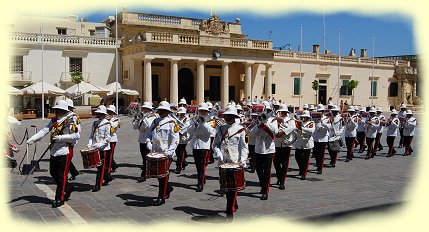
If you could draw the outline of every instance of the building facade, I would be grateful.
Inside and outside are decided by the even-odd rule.
[[[175,105],[181,97],[196,104],[205,101],[222,101],[223,106],[232,99],[237,102],[244,98],[265,97],[273,97],[296,107],[306,104],[326,103],[328,98],[332,98],[333,103],[346,102],[364,106],[373,105],[387,109],[398,106],[402,101],[413,105],[418,97],[419,73],[414,61],[405,59],[388,57],[373,58],[366,55],[366,50],[362,48],[360,56],[356,57],[353,49],[349,56],[339,56],[334,54],[320,53],[318,45],[313,45],[313,52],[299,52],[288,50],[273,50],[272,41],[249,39],[242,31],[240,19],[230,22],[224,22],[214,14],[208,19],[199,19],[129,12],[120,12],[118,16],[118,38],[120,38],[120,71],[119,77],[122,86],[139,91],[143,100],[153,101],[168,100]],[[78,68],[90,82],[102,86],[115,81],[115,41],[111,38],[116,34],[114,16],[102,23],[81,22],[71,17],[71,19],[43,19],[45,55],[45,80],[65,88],[70,82],[70,73]],[[22,64],[14,74],[11,70],[13,87],[21,83],[27,83],[29,78],[32,82],[40,80],[41,34],[41,23],[36,23],[35,19],[28,19],[31,23],[24,21],[22,16],[16,22],[11,33],[11,41],[15,47],[14,56],[23,59]],[[345,88],[349,80],[356,80],[360,83],[353,93]],[[319,84],[319,91],[312,90],[312,83],[316,79]]]

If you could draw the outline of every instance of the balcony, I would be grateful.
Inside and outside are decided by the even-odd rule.
[[[18,85],[21,84],[25,84],[30,83],[32,82],[32,78],[31,76],[32,72],[30,71],[15,71],[10,73],[10,80]]]
[[[45,34],[45,35],[30,33],[10,33],[8,39],[14,43],[21,44],[41,44],[43,40],[44,45],[71,46],[75,46],[105,48],[115,48],[115,39],[111,38],[105,38],[91,37],[81,36],[59,35]]]
[[[363,57],[343,56],[339,57],[338,55],[332,54],[322,54],[307,52],[282,51],[281,51],[275,51],[274,58],[281,59],[286,59],[299,60],[300,58],[305,61],[305,60],[320,61],[332,63],[336,63],[340,60],[341,63],[348,64],[360,64],[371,65],[373,64],[379,66],[391,66],[398,67],[396,66],[407,67],[410,65],[409,61],[403,60],[397,60],[377,58],[374,59],[369,57]]]
[[[72,83],[71,74],[74,72],[62,72],[61,75],[60,79],[60,83],[68,83],[68,84]],[[84,79],[83,80],[83,81],[88,82],[90,82],[90,73],[87,73],[83,72],[81,73]]]
[[[207,36],[186,34],[180,34],[157,32],[146,32],[142,33],[140,38],[136,37],[123,41],[124,46],[136,44],[141,42],[146,43],[166,43],[170,44],[191,45],[199,45],[208,46],[225,47],[242,48],[264,50],[272,50],[272,41],[262,40],[240,39],[235,39],[224,37]]]

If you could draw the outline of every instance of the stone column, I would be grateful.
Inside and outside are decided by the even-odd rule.
[[[197,87],[196,96],[197,104],[203,103],[204,101],[204,63],[205,61],[198,60],[197,63]]]
[[[223,62],[222,64],[222,68],[221,87],[221,104],[224,109],[227,104],[228,104],[229,96],[229,63],[227,62]]]
[[[145,58],[144,61],[144,74],[145,72],[144,79],[144,98],[141,100],[145,101],[152,102],[152,77],[151,62],[152,58]]]
[[[266,68],[265,83],[265,99],[268,99],[269,96],[273,97],[272,96],[272,65],[270,64],[266,64]]]
[[[170,103],[176,103],[177,106],[178,100],[178,61],[181,59],[170,59],[171,64],[170,83]]]
[[[247,101],[247,97],[250,96],[252,100],[253,98],[251,91],[252,73],[252,63],[246,63],[245,65],[245,69],[244,86],[244,96]]]

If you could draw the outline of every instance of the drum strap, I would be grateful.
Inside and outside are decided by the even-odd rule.
[[[152,129],[152,131],[159,126],[160,127],[166,124],[171,123],[175,123],[175,121],[174,120],[170,120],[161,124],[157,123],[155,123],[155,125]]]

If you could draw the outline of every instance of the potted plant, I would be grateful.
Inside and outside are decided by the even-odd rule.
[[[357,88],[357,87],[359,83],[359,81],[355,80],[350,80],[347,84],[347,88],[351,90],[352,92],[352,100],[351,104],[353,105],[354,97],[354,89]]]
[[[318,80],[314,80],[312,83],[312,89],[315,90],[316,93],[315,97],[316,95],[316,99],[315,103],[317,106],[318,102],[318,96],[319,84]]]
[[[76,71],[71,73],[71,80],[73,83],[78,85],[78,94],[80,94],[79,84],[84,80],[82,73],[78,71]]]

